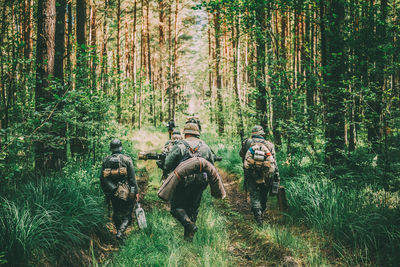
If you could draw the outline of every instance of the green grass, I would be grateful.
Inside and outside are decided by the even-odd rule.
[[[225,222],[226,218],[219,213],[217,208],[213,202],[219,200],[213,200],[208,189],[203,194],[203,198],[197,223],[199,229],[192,243],[189,243],[183,239],[183,228],[170,214],[168,210],[161,208],[161,201],[157,196],[156,192],[160,185],[161,170],[157,169],[153,163],[147,163],[149,172],[148,190],[143,201],[155,207],[151,210],[146,212],[146,216],[148,224],[148,228],[143,231],[138,230],[137,227],[132,231],[125,243],[114,257],[109,264],[115,266],[228,266],[230,261],[230,257],[228,253],[228,230]]]
[[[103,207],[103,198],[99,191],[97,172],[89,166],[75,167],[66,167],[66,173],[57,177],[47,177],[35,182],[30,182],[22,186],[15,191],[9,193],[8,199],[1,199],[0,214],[0,251],[4,251],[4,258],[10,265],[17,266],[35,264],[42,262],[55,263],[59,257],[69,257],[70,252],[86,245],[91,234],[105,225],[105,211]]]
[[[270,238],[290,251],[293,255],[306,259],[307,264],[317,266],[326,264],[325,260],[319,256],[320,246],[328,246],[345,265],[366,265],[374,263],[380,264],[393,265],[400,261],[400,209],[399,192],[391,193],[378,186],[384,174],[380,169],[371,167],[370,155],[365,153],[365,149],[361,149],[350,155],[348,166],[342,166],[340,170],[326,168],[322,161],[323,157],[319,154],[313,155],[301,152],[292,156],[292,162],[291,166],[283,165],[284,151],[279,151],[277,156],[283,185],[285,185],[290,208],[286,217],[285,221],[298,226],[305,225],[319,233],[321,237],[327,237],[327,240],[317,240],[310,242],[287,228],[270,225],[261,232],[257,231],[259,237]],[[238,169],[242,165],[238,153],[240,145],[237,141],[217,139],[214,135],[206,135],[208,142],[226,161],[221,162],[220,167],[229,172],[242,176]]]
[[[397,251],[400,251],[400,213],[399,209],[390,207],[389,205],[383,202],[379,204],[374,200],[368,192],[357,189],[343,189],[330,180],[322,177],[315,177],[303,175],[286,182],[286,186],[290,210],[289,214],[293,220],[301,219],[304,223],[323,234],[328,233],[332,236],[335,242],[335,246],[339,255],[347,255],[345,249],[349,246],[356,251],[356,257],[346,260],[354,262],[362,263],[369,259],[377,262],[383,264],[393,265],[400,260],[400,256]]]

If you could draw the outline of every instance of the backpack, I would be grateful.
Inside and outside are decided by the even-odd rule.
[[[200,140],[197,146],[193,148],[184,140],[182,140],[182,143],[185,145],[186,149],[186,153],[183,157],[181,161],[182,162],[188,159],[195,157],[202,157],[199,150],[201,146],[204,143],[201,141]]]
[[[189,159],[197,157],[203,158],[200,153],[200,148],[203,144],[204,143],[200,140],[196,147],[192,148],[189,144],[189,143],[184,140],[182,140],[182,142],[185,146],[186,148],[186,152],[182,159],[180,163],[181,163]],[[203,184],[207,183],[208,180],[207,173],[203,172],[199,172],[201,173],[189,175],[185,181],[185,185],[195,182],[200,185]]]
[[[271,152],[267,147],[266,143],[262,142],[253,142],[250,147],[247,151],[245,155],[244,164],[244,168],[251,170],[255,172],[259,172],[264,173],[263,178],[267,178],[271,177],[275,170],[274,159]]]
[[[115,183],[117,183],[117,189],[114,195],[119,198],[126,201],[128,199],[129,191],[130,191],[126,180],[127,178],[127,168],[121,165],[121,156],[118,154],[113,154],[109,159],[108,164],[109,162],[110,168],[105,168],[103,171],[103,177],[111,180]]]

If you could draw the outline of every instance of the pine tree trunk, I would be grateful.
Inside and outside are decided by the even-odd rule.
[[[221,32],[220,27],[220,12],[218,9],[214,11],[214,16],[215,38],[215,61],[216,59],[215,68],[216,86],[217,98],[217,102],[218,110],[217,115],[218,131],[219,135],[224,133],[224,116],[223,112],[222,89],[222,79],[220,71],[221,48],[220,45],[220,36]]]
[[[179,4],[179,0],[176,0],[175,18],[174,25],[175,23],[174,32],[174,39],[173,60],[173,82],[172,86],[173,90],[172,97],[172,119],[175,120],[175,116],[177,101],[177,75],[178,77],[177,68],[177,60],[178,36],[178,22]]]
[[[136,110],[137,94],[136,85],[137,87],[136,80],[136,34],[137,14],[137,0],[134,0],[134,19],[133,23],[132,44],[132,57],[133,55],[132,63],[132,67],[131,76],[133,83],[133,94],[132,105],[133,103],[131,122],[131,123],[134,128],[135,122]]]
[[[121,17],[121,0],[117,0],[117,40],[116,61],[116,68],[117,74],[116,79],[117,79],[116,83],[117,101],[117,119],[120,124],[121,122],[122,111],[121,102],[121,89],[120,82],[121,78],[120,59],[120,37]]]
[[[55,53],[54,76],[62,85],[64,82],[64,73],[63,75],[64,69],[64,64],[65,36],[65,17],[66,7],[67,3],[66,0],[57,0],[56,7],[56,17],[55,40]]]
[[[37,18],[37,38],[36,61],[37,66],[36,71],[35,103],[35,108],[37,112],[44,112],[47,104],[52,101],[53,95],[46,90],[50,84],[49,77],[54,74],[55,35],[55,29],[56,7],[55,0],[38,0]],[[45,170],[56,169],[56,163],[54,155],[54,150],[48,145],[46,141],[37,141],[35,144],[35,170],[40,173],[44,173]]]
[[[323,32],[325,43],[322,51],[326,52],[323,66],[326,70],[324,77],[325,85],[324,89],[325,113],[326,122],[325,129],[326,146],[325,151],[326,162],[331,165],[336,165],[342,163],[342,152],[345,146],[344,137],[344,118],[343,114],[344,108],[344,98],[342,78],[345,71],[344,62],[344,41],[342,31],[342,26],[344,18],[344,5],[343,0],[329,2],[325,13],[325,7],[322,5],[322,14],[326,16],[328,25],[322,24],[328,28]]]
[[[233,28],[234,35],[232,39],[233,55],[233,84],[235,95],[237,108],[239,117],[238,128],[238,132],[242,141],[244,138],[244,128],[242,111],[240,99],[240,93],[238,73],[238,69],[240,52],[239,48],[240,28],[240,20],[238,16],[235,20],[234,30]]]
[[[97,74],[96,76],[97,68],[97,49],[96,44],[97,40],[96,35],[97,30],[96,23],[96,7],[94,3],[91,6],[90,30],[90,43],[92,52],[91,59],[90,69],[91,71],[91,91],[97,91]]]
[[[267,125],[267,117],[266,94],[266,89],[265,68],[266,60],[265,62],[266,55],[265,50],[266,40],[265,42],[266,26],[266,21],[265,5],[264,0],[257,0],[256,5],[256,15],[257,27],[258,35],[256,35],[256,44],[257,64],[256,81],[256,85],[258,92],[258,96],[256,101],[257,117],[259,122],[261,126],[265,128]]]

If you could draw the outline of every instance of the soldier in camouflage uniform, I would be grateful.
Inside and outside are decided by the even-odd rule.
[[[208,184],[207,173],[198,173],[188,177],[179,183],[171,199],[171,213],[184,227],[184,236],[186,241],[192,241],[194,235],[197,230],[196,222],[203,191],[204,191]],[[199,139],[200,134],[198,125],[194,123],[187,123],[184,128],[184,140],[177,142],[166,158],[164,168],[168,173],[173,171],[179,164],[187,159],[194,157],[201,157],[213,163],[214,161],[214,157],[208,145],[203,141]]]
[[[256,183],[256,180],[259,179],[261,174],[252,169],[244,169],[245,186],[248,190],[250,194],[251,204],[251,208],[255,219],[258,224],[262,224],[262,217],[265,212],[267,208],[267,196],[271,189],[272,183],[273,180],[279,180],[279,174],[276,162],[275,148],[273,144],[269,141],[265,140],[265,132],[261,126],[256,126],[252,128],[252,137],[243,141],[241,149],[239,153],[243,160],[243,163],[246,153],[252,145],[254,143],[261,143],[265,144],[268,149],[271,153],[274,160],[275,173],[273,179],[268,179],[263,183]]]
[[[187,123],[193,123],[197,124],[200,132],[201,132],[201,128],[200,119],[199,121],[198,117],[194,116],[190,116],[188,117],[187,118],[186,124]]]
[[[173,133],[174,128],[176,127],[175,122],[172,118],[168,123],[167,126],[168,128],[169,138],[170,140]]]
[[[100,177],[101,187],[107,198],[107,199],[111,200],[113,211],[113,221],[117,230],[117,239],[121,239],[124,232],[131,222],[134,202],[139,200],[139,189],[137,184],[132,160],[129,156],[122,154],[122,142],[118,139],[114,139],[110,144],[110,148],[112,155],[105,157],[102,164],[101,176]],[[127,198],[122,198],[118,193],[119,188],[126,188]]]
[[[180,140],[182,140],[182,137],[180,131],[177,129],[175,129],[172,134],[172,135],[171,139],[166,142],[163,148],[162,153],[166,155],[168,155],[174,145]],[[160,160],[156,161],[157,166],[161,169],[163,170],[162,181],[163,180],[167,177],[168,173],[163,169],[164,167],[164,165],[165,159]]]

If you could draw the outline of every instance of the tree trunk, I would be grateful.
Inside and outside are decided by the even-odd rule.
[[[121,91],[120,84],[121,76],[120,78],[121,73],[120,64],[120,37],[121,17],[121,0],[117,0],[117,37],[116,66],[117,75],[116,79],[117,79],[116,83],[117,99],[117,119],[120,124],[121,122],[122,111],[121,102]]]
[[[158,0],[159,8],[159,49],[160,47],[159,56],[159,87],[161,95],[161,100],[160,98],[161,103],[160,118],[160,122],[163,122],[164,104],[164,90],[165,92],[164,83],[165,83],[164,78],[163,58],[164,56],[164,39],[165,41],[164,32],[164,4],[163,0]]]
[[[63,75],[64,67],[64,61],[65,39],[65,19],[66,7],[67,3],[66,0],[57,0],[56,7],[56,17],[55,40],[55,56],[54,61],[55,59],[54,70],[54,77],[59,81],[62,86],[64,82],[64,73]]]
[[[266,31],[266,17],[265,8],[266,8],[264,0],[257,0],[256,5],[256,15],[257,27],[256,43],[257,63],[256,82],[256,86],[258,90],[258,96],[256,101],[257,117],[259,122],[261,126],[265,128],[267,125],[267,119],[266,92],[265,67],[265,47],[266,43],[265,39]]]
[[[174,25],[175,23],[174,32],[174,39],[173,60],[173,80],[172,107],[172,119],[175,120],[175,116],[177,101],[177,80],[178,76],[177,69],[176,64],[177,66],[177,60],[178,36],[178,22],[179,4],[179,0],[176,0],[175,18]]]
[[[244,128],[242,111],[240,98],[240,94],[238,72],[239,59],[240,53],[239,49],[240,27],[240,19],[238,15],[237,16],[234,23],[234,30],[233,28],[234,35],[232,39],[233,53],[233,85],[235,94],[237,109],[239,117],[238,128],[238,132],[242,141],[244,138]]]
[[[214,16],[215,38],[215,61],[216,59],[215,68],[216,86],[217,98],[218,114],[217,112],[218,133],[223,135],[224,131],[224,116],[223,112],[222,89],[222,79],[221,74],[219,69],[220,67],[221,52],[220,41],[220,17],[220,13],[219,9],[218,9],[214,11]]]
[[[325,8],[322,3],[321,11],[326,17],[326,19],[329,24],[325,25],[325,22],[322,22],[321,33],[323,35],[322,46],[322,50],[324,54],[323,62],[325,87],[324,87],[325,115],[326,120],[325,129],[326,146],[325,151],[325,158],[327,163],[331,165],[336,165],[342,163],[342,152],[345,146],[344,135],[344,118],[343,114],[344,108],[344,96],[342,79],[345,71],[344,58],[344,41],[342,31],[342,26],[344,18],[344,4],[343,0],[339,0],[329,2],[325,13]],[[325,16],[321,16],[322,20]]]
[[[90,68],[91,72],[91,90],[97,91],[97,77],[96,73],[97,69],[97,59],[96,34],[97,30],[96,23],[96,7],[94,3],[91,6],[90,30],[90,41],[91,49],[92,53],[90,58],[91,60]]]
[[[137,14],[137,0],[134,0],[134,19],[133,23],[132,44],[132,58],[133,56],[132,63],[132,70],[131,72],[133,84],[133,96],[132,103],[133,105],[131,123],[134,128],[135,123],[136,107],[136,98],[137,96],[136,91],[137,93],[136,86],[136,34]]]
[[[54,72],[55,37],[55,29],[56,7],[55,0],[38,0],[37,19],[37,38],[36,61],[37,66],[36,71],[35,105],[36,112],[44,112],[47,104],[53,100],[53,94],[48,90],[50,83],[49,78]],[[35,142],[35,170],[40,173],[44,173],[47,170],[56,169],[56,163],[54,151],[48,144],[48,140],[44,141],[40,140]]]

